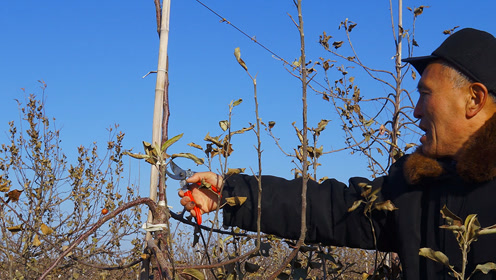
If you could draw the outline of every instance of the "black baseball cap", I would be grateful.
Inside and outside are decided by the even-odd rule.
[[[455,67],[474,81],[484,84],[492,93],[496,93],[496,37],[487,32],[471,28],[464,28],[454,33],[445,40],[430,56],[412,57],[401,60],[409,63],[422,75],[427,65],[437,59],[443,59]]]

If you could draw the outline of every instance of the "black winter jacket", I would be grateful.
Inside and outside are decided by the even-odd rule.
[[[307,231],[306,242],[369,249],[374,249],[374,240],[369,221],[360,208],[352,212],[347,212],[353,202],[362,198],[359,183],[365,183],[380,189],[378,201],[391,200],[398,209],[393,211],[373,211],[373,218],[377,241],[377,248],[382,251],[398,253],[403,267],[404,279],[452,279],[448,274],[448,269],[441,264],[419,256],[419,249],[424,247],[443,252],[448,256],[450,262],[459,272],[461,261],[461,253],[453,232],[439,227],[446,224],[439,210],[445,206],[464,221],[469,214],[477,214],[481,226],[486,227],[496,224],[496,142],[490,137],[496,135],[496,117],[492,118],[465,145],[460,160],[456,163],[448,159],[436,160],[423,156],[419,150],[413,154],[402,158],[390,168],[389,175],[370,181],[364,178],[353,178],[349,180],[349,186],[332,179],[319,183],[312,181],[308,182],[307,201]],[[302,184],[301,179],[290,180],[269,176],[262,176],[262,213],[261,228],[263,232],[291,239],[298,239],[300,234],[301,192]],[[255,177],[244,175],[234,175],[226,179],[222,197],[248,197],[247,201],[241,206],[223,208],[223,218],[225,226],[235,226],[256,232],[258,185]],[[476,265],[496,261],[496,234],[480,236],[478,240],[472,244],[468,257],[467,275],[473,271]],[[487,276],[480,272],[476,273],[471,279],[496,279],[496,272],[492,271]]]

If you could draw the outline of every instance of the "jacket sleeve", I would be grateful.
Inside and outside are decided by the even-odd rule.
[[[326,245],[343,246],[368,249],[390,250],[384,234],[387,221],[387,212],[376,210],[372,212],[372,220],[374,225],[375,239],[370,221],[364,214],[363,205],[354,211],[347,212],[356,200],[362,199],[361,193],[363,189],[359,186],[359,182],[372,185],[374,189],[381,188],[384,183],[385,176],[372,181],[362,178],[351,178],[349,187],[344,184],[333,179],[327,180],[320,184],[309,179],[307,191],[307,226],[306,243],[321,243]],[[290,239],[298,239],[300,235],[301,213],[301,201],[302,179],[288,180],[271,176],[262,176],[261,231],[267,234],[271,234]],[[223,221],[225,226],[236,226],[249,231],[257,231],[257,212],[258,184],[255,176],[241,175],[234,175],[226,179],[222,197],[247,197],[246,202],[240,206],[225,206],[223,213]],[[382,201],[382,196],[379,190],[379,197],[377,201]]]

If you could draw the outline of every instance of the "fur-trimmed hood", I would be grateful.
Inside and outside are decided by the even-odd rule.
[[[422,153],[420,147],[412,154],[407,159],[404,166],[404,172],[406,180],[411,184],[416,184],[427,178],[434,178],[447,173],[449,169],[455,169],[457,174],[463,179],[469,182],[479,183],[491,180],[496,177],[496,113],[464,144],[458,162],[434,159],[426,156]]]

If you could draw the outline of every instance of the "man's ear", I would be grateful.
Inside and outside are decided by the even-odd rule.
[[[472,83],[469,87],[469,98],[467,102],[466,112],[466,116],[469,118],[473,117],[479,113],[483,108],[484,107],[486,102],[489,97],[489,93],[485,85],[481,84],[483,83]]]

